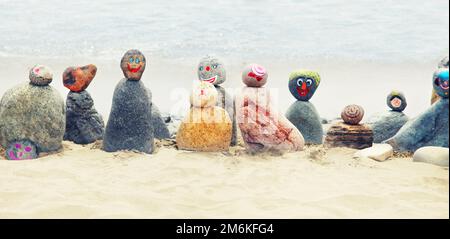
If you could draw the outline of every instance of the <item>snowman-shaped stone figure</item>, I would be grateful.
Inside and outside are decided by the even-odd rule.
[[[395,150],[413,152],[422,147],[428,146],[449,147],[449,90],[449,68],[434,72],[433,79],[433,88],[436,93],[441,99],[437,101],[429,108],[419,116],[407,122],[398,132],[395,136],[385,141],[387,143],[392,145]]]
[[[296,102],[291,105],[286,114],[287,119],[293,123],[302,134],[306,143],[313,144],[322,144],[324,135],[320,116],[313,104],[309,101],[319,86],[321,80],[320,75],[316,72],[305,70],[300,70],[291,73],[288,86],[291,93],[297,100]]]
[[[237,128],[235,116],[235,111],[234,100],[232,96],[221,86],[226,80],[226,71],[224,66],[222,62],[218,59],[211,56],[207,56],[200,60],[198,67],[198,77],[200,81],[204,81],[213,84],[216,89],[218,93],[218,99],[216,105],[226,110],[228,113],[232,121],[232,135],[231,146],[235,146],[237,143]]]
[[[66,105],[66,131],[63,139],[72,141],[78,144],[89,144],[94,142],[103,138],[104,130],[104,122],[102,116],[98,113],[94,107],[94,102],[91,96],[87,91],[87,88],[94,78],[97,72],[97,67],[92,64],[80,67],[68,67],[63,74],[63,85],[71,91],[67,94]]]
[[[112,107],[106,128],[103,143],[103,149],[108,152],[113,152],[123,150],[137,151],[147,153],[152,153],[154,149],[154,133],[152,125],[152,110],[151,93],[144,85],[141,78],[146,66],[146,57],[138,50],[129,50],[124,55],[121,61],[121,67],[125,78],[120,81],[115,89],[112,103]]]
[[[242,79],[245,85],[240,94],[236,95],[236,114],[237,122],[242,134],[245,144],[247,150],[253,153],[268,151],[272,151],[281,153],[286,152],[301,151],[304,146],[304,138],[298,129],[286,118],[275,109],[272,104],[269,90],[263,87],[267,82],[268,74],[264,67],[253,63],[245,68],[242,75]]]
[[[386,100],[387,106],[392,110],[382,113],[378,113],[372,116],[366,123],[372,128],[374,136],[374,143],[380,143],[394,136],[400,129],[403,125],[407,123],[409,119],[403,112],[407,106],[406,98],[402,92],[398,91],[393,91],[387,96]]]
[[[36,65],[30,70],[29,75],[30,82],[19,85],[7,91],[3,96],[0,103],[0,143],[6,150],[6,157],[11,160],[16,160],[33,159],[38,157],[39,153],[56,151],[61,148],[65,129],[65,107],[63,99],[57,90],[50,86],[54,75],[48,67],[41,65]]]
[[[216,106],[218,95],[217,91],[214,86],[210,83],[204,81],[199,83],[195,84],[190,99],[192,107],[190,109],[189,113],[182,122],[178,131],[176,141],[179,149],[197,151],[227,151],[231,143],[232,131],[232,122],[228,114],[223,108]]]

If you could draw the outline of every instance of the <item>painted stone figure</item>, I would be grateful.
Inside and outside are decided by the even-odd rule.
[[[65,70],[63,74],[63,85],[70,90],[66,100],[66,131],[64,137],[65,140],[72,141],[78,144],[89,144],[102,139],[104,132],[104,122],[102,116],[96,111],[92,97],[86,90],[89,85],[95,77],[98,68],[93,64],[80,67],[70,67]]]
[[[38,157],[39,153],[56,151],[61,148],[65,129],[65,108],[64,101],[58,91],[49,85],[53,79],[53,75],[48,67],[41,65],[36,65],[31,69],[29,74],[30,82],[19,85],[7,91],[3,96],[0,103],[0,143],[6,150],[6,158],[13,160],[32,159]]]
[[[218,94],[215,88],[211,83],[205,82],[199,82],[194,88],[190,98],[192,106],[188,114],[182,122],[178,131],[176,139],[178,148],[180,149],[196,151],[227,151],[230,145],[232,136],[232,122],[228,114],[223,108],[216,106]]]
[[[449,69],[449,57],[447,56],[441,60],[438,65],[438,68],[435,72],[435,74],[443,70],[448,69]],[[433,88],[431,100],[431,104],[433,104],[440,99],[439,95],[437,94],[436,93],[434,89]]]
[[[392,91],[387,97],[386,102],[388,106],[391,110],[382,113],[378,113],[372,116],[367,122],[373,130],[374,136],[374,143],[380,143],[394,136],[400,129],[409,119],[402,111],[407,107],[407,103],[406,98],[402,92],[396,91]]]
[[[103,144],[103,149],[108,152],[113,152],[123,150],[137,151],[147,153],[152,153],[154,149],[154,133],[152,121],[152,110],[151,93],[144,85],[141,78],[146,66],[146,58],[139,50],[129,50],[123,57],[121,61],[121,67],[125,78],[118,83],[114,92],[111,112],[106,126]]]
[[[256,64],[252,64],[245,68],[242,75],[245,86],[242,90],[240,94],[236,96],[237,122],[242,134],[247,149],[251,152],[271,151],[282,152],[290,152],[303,150],[304,145],[304,138],[298,129],[286,118],[282,115],[278,113],[272,104],[269,90],[263,87],[267,83],[268,75],[265,68]]]
[[[342,122],[338,122],[332,125],[329,129],[326,136],[325,141],[325,145],[329,147],[346,147],[358,149],[362,149],[372,147],[373,143],[373,132],[370,126],[364,124],[360,124],[364,116],[364,110],[361,106],[357,105],[349,105],[344,108],[341,114]]]
[[[286,114],[287,119],[294,124],[304,137],[306,143],[313,144],[322,144],[323,138],[323,130],[319,114],[313,104],[309,101],[319,86],[321,79],[318,73],[311,71],[302,70],[291,73],[288,86],[291,93],[297,100],[296,102],[291,105]]]
[[[400,151],[406,151],[413,152],[420,148],[427,146],[449,147],[449,98],[449,69],[442,69],[439,71],[434,73],[433,78],[433,87],[435,92],[441,99],[439,100],[419,116],[409,121],[398,131],[396,135],[384,142],[392,145],[395,150]]]
[[[232,121],[232,135],[231,146],[237,145],[237,128],[235,116],[235,107],[233,97],[221,86],[226,80],[226,71],[224,66],[222,62],[218,59],[214,57],[208,56],[200,60],[198,67],[198,77],[200,81],[204,81],[213,84],[216,89],[218,93],[218,98],[216,106],[223,108],[227,111]]]

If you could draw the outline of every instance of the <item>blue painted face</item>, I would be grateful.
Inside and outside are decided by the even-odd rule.
[[[434,89],[439,96],[443,98],[448,98],[449,96],[449,71],[447,68],[446,70],[442,70],[435,73],[434,76],[434,80],[433,85]]]

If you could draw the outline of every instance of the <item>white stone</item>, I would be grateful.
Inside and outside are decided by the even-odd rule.
[[[424,147],[420,148],[414,153],[413,160],[415,162],[421,162],[438,165],[439,166],[448,167],[449,165],[449,148],[441,147],[435,147],[429,146],[431,147]]]
[[[354,157],[359,158],[369,158],[378,161],[384,161],[388,159],[393,156],[394,151],[392,146],[388,144],[374,144],[372,147],[357,151],[354,156]]]

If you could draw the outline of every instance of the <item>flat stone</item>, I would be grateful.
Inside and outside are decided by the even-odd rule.
[[[350,125],[343,122],[338,122],[330,127],[325,138],[325,145],[329,147],[345,147],[358,149],[362,149],[372,147],[373,143],[373,132],[371,128],[367,125]]]
[[[388,159],[393,156],[394,150],[393,152],[393,147],[388,144],[374,144],[372,147],[361,150],[357,152],[356,152],[354,156],[358,158],[369,158],[378,161],[384,161]]]
[[[27,160],[36,159],[38,156],[37,148],[33,143],[28,140],[19,140],[21,141],[12,142],[8,148],[6,150],[5,155],[8,160]]]
[[[424,147],[420,148],[414,153],[413,157],[413,161],[416,162],[420,162],[432,164],[445,167],[449,167],[449,148],[443,147],[439,147],[427,146],[429,147]]]

